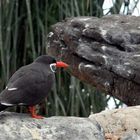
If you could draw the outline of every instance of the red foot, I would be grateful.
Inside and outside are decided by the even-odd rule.
[[[36,116],[35,114],[30,117],[38,119],[43,119],[43,116],[37,115]]]
[[[34,118],[39,119],[43,119],[43,116],[37,115],[35,110],[35,106],[30,106],[29,109],[30,114],[31,112],[31,117]]]

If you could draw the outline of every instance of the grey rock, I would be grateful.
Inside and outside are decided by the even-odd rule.
[[[81,80],[86,82],[91,85],[95,86],[100,90],[108,94],[112,95],[122,101],[128,105],[139,105],[140,101],[140,54],[140,17],[130,16],[115,15],[111,15],[100,18],[94,17],[81,17],[69,18],[52,26],[52,31],[48,37],[48,48],[49,54],[62,59],[70,65],[71,70],[71,74],[72,74]]]
[[[22,114],[6,112],[1,112],[0,115],[0,140],[49,140],[104,140],[104,135],[103,130],[98,123],[94,120],[92,120],[92,121],[87,118],[71,117],[53,117],[41,119],[34,119],[30,117],[30,116],[26,114]]]
[[[130,133],[132,134],[129,133],[127,134],[124,136],[123,136],[121,140],[140,140],[140,135],[139,135],[136,133]]]

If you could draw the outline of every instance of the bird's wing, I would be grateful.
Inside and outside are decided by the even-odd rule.
[[[27,83],[28,85],[29,83],[28,87],[30,84],[30,86],[35,84],[38,83],[46,81],[46,79],[43,74],[41,69],[40,68],[36,66],[36,67],[33,65],[29,65],[22,67],[17,71],[13,74],[13,75],[9,80],[6,88],[8,89],[15,88],[22,88],[22,89],[27,87]]]
[[[19,69],[10,79],[5,90],[4,90],[0,96],[0,103],[6,105],[21,104],[26,105],[30,104],[34,104],[39,101],[41,97],[39,94],[40,89],[48,84],[52,81],[50,81],[46,78],[49,78],[49,73],[48,76],[43,74],[40,69],[37,69],[32,66],[32,68],[29,64],[29,66],[26,66]]]
[[[15,86],[13,84],[17,83],[15,82],[17,81],[25,75],[27,73],[24,72],[26,67],[28,67],[28,65],[26,66],[24,66],[17,70],[12,76],[9,80],[7,84],[6,88],[9,88]]]

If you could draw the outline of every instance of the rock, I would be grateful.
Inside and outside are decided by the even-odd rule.
[[[71,74],[72,74],[81,80],[86,82],[96,87],[100,90],[117,98],[123,102],[128,105],[139,105],[140,103],[140,56],[140,17],[131,16],[113,15],[105,16],[101,18],[93,17],[81,17],[69,18],[52,26],[52,30],[48,37],[48,49],[49,53],[59,59],[61,58],[70,65],[71,70]]]
[[[94,114],[89,116],[89,119],[94,121],[96,120],[103,128],[106,134],[112,134],[112,136],[117,137],[122,139],[120,140],[140,140],[140,112],[140,106],[136,106],[132,107],[129,107],[121,109],[117,109],[111,110],[103,111],[100,113]]]
[[[96,121],[92,119],[92,122],[91,120],[87,118],[71,117],[55,117],[40,119],[34,119],[29,116],[26,114],[22,114],[6,112],[1,112],[0,115],[0,140],[27,140],[104,140],[104,135],[103,130],[100,126]]]
[[[136,133],[130,133],[126,134],[125,136],[123,136],[121,140],[140,140],[140,135],[139,135]]]

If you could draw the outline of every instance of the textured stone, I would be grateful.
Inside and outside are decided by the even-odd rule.
[[[22,114],[6,112],[1,112],[0,115],[0,140],[104,140],[104,135],[103,130],[98,123],[94,120],[92,120],[92,121],[87,118],[69,117],[55,117],[40,119],[34,119],[29,116],[26,114]]]
[[[103,128],[106,134],[111,134],[118,137],[118,139],[121,138],[121,140],[140,140],[140,112],[140,106],[136,106],[134,107],[129,107],[121,109],[117,109],[111,110],[103,111],[100,113],[94,114],[89,116],[89,120],[90,119],[94,121],[95,119]]]
[[[100,90],[117,98],[123,102],[128,105],[139,105],[140,103],[140,56],[140,17],[130,16],[115,15],[111,15],[100,18],[94,17],[80,17],[70,18],[56,24],[52,27],[52,31],[49,35],[48,40],[49,40],[48,47],[49,54],[53,55],[59,59],[60,58],[69,64],[71,69],[71,74],[72,74],[81,80],[86,82],[96,87]]]

